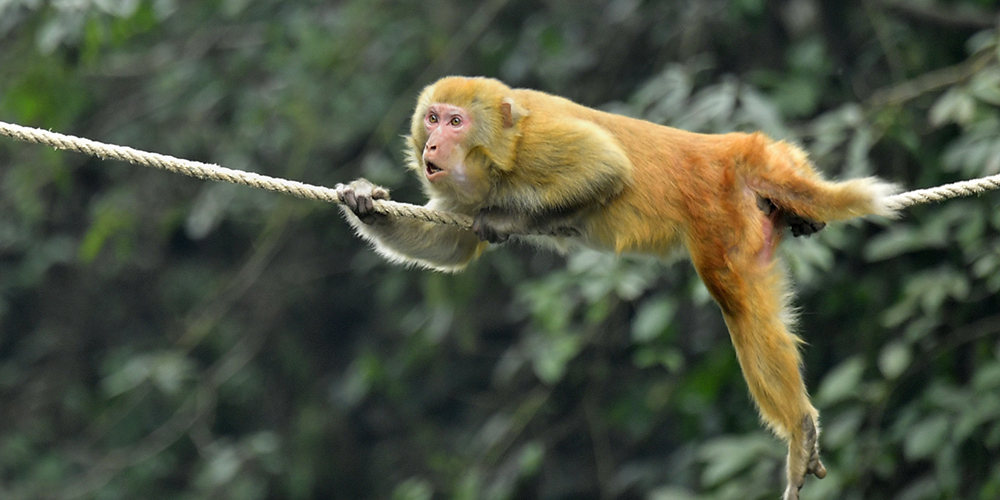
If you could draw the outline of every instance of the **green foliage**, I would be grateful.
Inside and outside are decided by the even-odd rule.
[[[0,154],[0,498],[479,499],[546,498],[777,499],[785,451],[758,423],[719,313],[689,265],[575,250],[565,257],[515,244],[495,250],[462,274],[446,275],[390,267],[355,238],[332,207],[233,186],[209,183],[2,139]],[[418,202],[422,198],[399,153],[411,105],[420,87],[445,74],[484,74],[651,121],[703,132],[757,130],[803,144],[829,177],[879,175],[916,189],[1000,172],[1000,69],[995,0],[826,2],[816,0],[679,2],[351,0],[341,2],[118,0],[60,2],[0,1],[0,120],[328,186],[363,175],[392,188],[396,199]],[[810,239],[786,241],[781,249],[798,290],[806,376],[822,415],[826,480],[807,479],[803,499],[992,499],[1000,496],[1000,193],[908,209],[900,220],[834,225]]]

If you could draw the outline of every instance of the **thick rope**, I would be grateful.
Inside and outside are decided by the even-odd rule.
[[[158,168],[201,179],[220,181],[268,190],[301,198],[317,200],[338,204],[342,203],[335,190],[249,172],[230,169],[217,165],[181,159],[161,154],[146,152],[127,147],[107,144],[39,129],[11,124],[0,121],[0,134],[22,141],[47,145],[57,149],[83,153],[103,159],[115,159],[139,165]],[[977,194],[990,190],[1000,189],[1000,174],[982,178],[957,182],[936,187],[911,191],[891,196],[885,201],[891,209],[902,209],[910,206]],[[393,217],[407,217],[435,223],[453,225],[468,229],[472,228],[472,218],[466,215],[434,210],[416,205],[385,200],[374,200],[374,208],[376,212]]]
[[[1000,189],[1000,174],[976,179],[956,182],[931,188],[915,190],[891,196],[885,200],[889,208],[896,210],[916,205],[942,201],[953,198],[964,197],[982,193],[986,191]]]
[[[305,199],[310,199],[339,204],[342,202],[334,189],[227,168],[217,165],[182,159],[160,154],[142,151],[127,147],[107,144],[39,129],[10,124],[0,121],[0,134],[22,141],[47,145],[57,149],[83,153],[103,159],[114,159],[144,166],[157,168],[201,179],[227,182],[272,191]],[[393,217],[408,217],[435,223],[454,225],[468,229],[472,227],[472,218],[466,215],[434,210],[412,204],[383,200],[374,200],[374,211]]]

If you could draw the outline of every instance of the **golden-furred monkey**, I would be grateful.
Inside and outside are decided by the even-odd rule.
[[[359,234],[391,261],[446,271],[459,271],[491,243],[503,242],[511,235],[543,233],[553,244],[575,243],[619,253],[634,252],[666,257],[679,247],[686,248],[697,271],[722,310],[747,384],[766,424],[789,445],[785,500],[796,500],[807,473],[822,478],[827,473],[818,455],[819,413],[810,403],[800,371],[799,339],[790,332],[789,292],[781,266],[775,264],[774,253],[786,225],[795,235],[816,233],[828,222],[869,215],[894,216],[885,199],[898,189],[873,177],[832,183],[819,176],[801,149],[758,133],[698,134],[596,110],[542,92],[511,88],[494,79],[447,77],[425,88],[418,98],[408,139],[409,166],[420,176],[431,208],[474,216],[473,230],[401,218],[391,219],[373,212],[372,199],[388,199],[388,191],[362,179],[338,187],[346,217]]]

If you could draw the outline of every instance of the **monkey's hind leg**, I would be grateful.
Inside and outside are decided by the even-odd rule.
[[[806,475],[813,474],[821,479],[827,473],[819,458],[818,439],[819,433],[818,412],[810,403],[800,371],[799,339],[790,332],[787,325],[792,322],[792,315],[787,305],[788,293],[783,272],[769,258],[761,259],[761,252],[771,253],[766,249],[737,249],[718,241],[690,241],[694,264],[706,285],[721,307],[746,381],[763,419],[774,432],[788,444],[787,485],[783,500],[797,500]]]

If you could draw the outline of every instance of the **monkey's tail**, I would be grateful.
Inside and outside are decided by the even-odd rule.
[[[804,151],[784,141],[772,142],[759,133],[747,137],[751,141],[768,141],[763,148],[749,148],[744,151],[758,151],[762,156],[747,155],[747,185],[759,196],[768,200],[780,209],[817,222],[829,222],[871,215],[877,215],[890,218],[896,217],[897,213],[886,203],[887,198],[901,191],[900,186],[871,177],[841,181],[826,181],[813,168]]]

